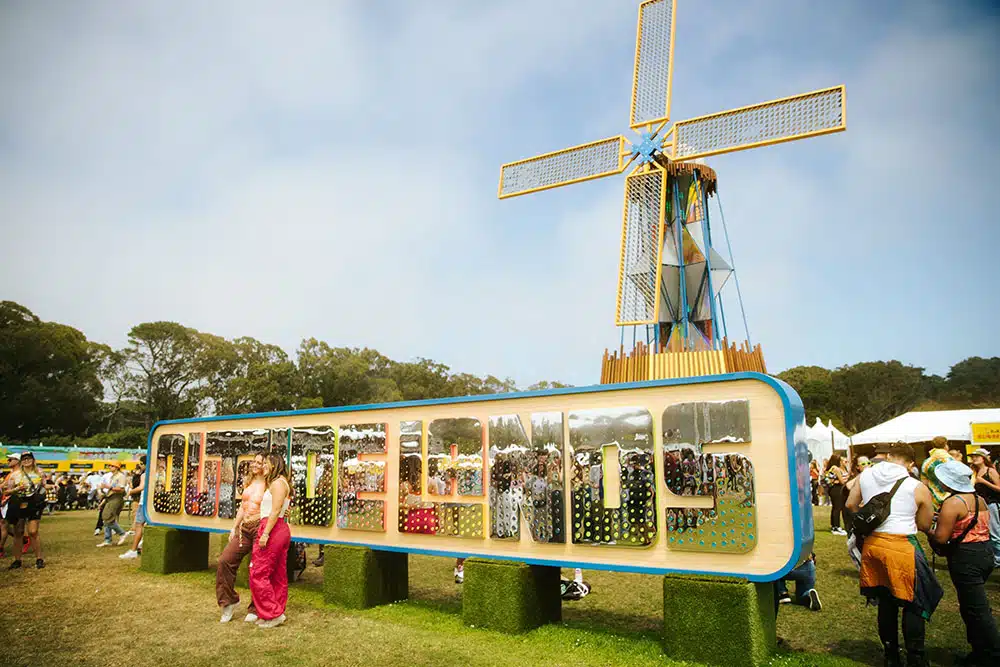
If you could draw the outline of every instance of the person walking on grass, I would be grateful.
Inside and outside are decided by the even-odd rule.
[[[1000,567],[1000,473],[989,465],[989,451],[984,448],[979,448],[970,455],[971,467],[974,473],[974,485],[977,493],[984,499],[988,506],[989,516],[989,532],[994,551],[994,567]]]
[[[145,482],[146,474],[145,470],[146,456],[142,454],[132,480],[132,487],[128,493],[137,505],[132,525],[133,543],[131,548],[118,557],[125,560],[135,559],[139,557],[144,527],[147,521],[145,510],[146,497],[145,490]]]
[[[110,481],[106,482],[106,494],[101,517],[103,521],[104,540],[95,546],[100,547],[111,546],[112,534],[119,535],[118,546],[124,544],[127,540],[128,536],[126,532],[118,523],[119,516],[124,506],[124,498],[128,481],[120,461],[114,461],[109,464],[111,471]]]
[[[15,472],[20,468],[20,454],[14,453],[7,454],[7,465],[10,470],[6,477],[0,478],[0,558],[6,555],[4,551],[8,537],[13,535],[13,528],[8,529],[8,524],[7,520],[9,505],[8,501],[9,499],[6,489],[6,480]],[[14,549],[21,548],[15,544]]]
[[[846,494],[844,486],[848,480],[848,475],[843,465],[840,453],[833,453],[830,458],[824,477],[831,502],[831,533],[846,536],[847,532],[841,525],[841,518],[844,514]]]
[[[972,481],[973,471],[967,466],[957,461],[947,461],[935,469],[938,481],[952,493],[942,504],[935,529],[931,536],[932,547],[947,558],[949,573],[956,590],[961,616],[966,627],[967,640],[973,650],[964,660],[964,665],[1000,666],[1000,638],[984,586],[994,568],[994,555],[989,533],[989,518],[987,504],[977,493]]]
[[[243,481],[244,488],[239,508],[232,527],[229,540],[218,560],[216,583],[217,602],[221,610],[220,622],[225,623],[231,620],[240,600],[234,586],[238,570],[244,558],[251,554],[260,524],[261,516],[260,509],[264,494],[267,489],[267,482],[264,475],[264,455],[257,454],[251,462],[249,473]],[[258,618],[252,598],[244,621],[249,622],[256,622]]]
[[[36,567],[40,569],[45,568],[40,539],[38,534],[40,519],[45,507],[46,498],[42,475],[37,468],[33,454],[24,451],[21,455],[20,467],[9,475],[4,484],[5,490],[9,495],[7,517],[8,529],[14,529],[14,559],[8,569],[21,569],[23,551],[17,548],[21,543],[24,536],[30,538],[36,559]]]
[[[870,602],[877,601],[878,632],[884,648],[884,664],[888,667],[901,666],[898,636],[899,613],[902,609],[902,624],[907,667],[923,667],[927,664],[925,656],[925,626],[943,596],[943,592],[916,537],[917,532],[930,533],[933,520],[933,505],[930,492],[925,485],[910,476],[909,471],[915,461],[912,446],[903,443],[878,448],[886,457],[885,461],[868,467],[861,474],[846,503],[851,512],[857,512],[879,494],[892,493],[888,516],[872,533],[864,537],[861,550],[860,591]]]
[[[271,452],[264,460],[263,471],[267,488],[261,500],[259,529],[257,539],[253,546],[250,567],[250,588],[254,606],[259,617],[258,627],[267,628],[276,627],[286,620],[285,611],[288,593],[287,568],[287,554],[290,543],[290,530],[284,518],[290,504],[291,489],[286,476],[286,465],[283,457]]]

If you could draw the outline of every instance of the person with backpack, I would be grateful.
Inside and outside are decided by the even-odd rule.
[[[992,545],[990,539],[988,505],[978,494],[973,482],[973,471],[967,466],[955,460],[949,460],[938,466],[935,471],[938,481],[951,493],[942,504],[935,529],[931,536],[932,549],[947,559],[949,573],[956,590],[961,614],[972,651],[963,662],[968,665],[1000,665],[1000,635],[993,617],[985,588],[985,584],[994,568]]]
[[[851,527],[855,537],[861,541],[860,592],[872,603],[878,601],[878,632],[885,651],[884,664],[888,667],[901,666],[898,636],[899,615],[902,609],[902,625],[907,667],[922,667],[927,664],[925,654],[925,625],[943,596],[943,592],[916,537],[918,531],[930,534],[933,521],[933,503],[929,489],[909,474],[915,458],[911,446],[903,442],[876,448],[886,457],[884,461],[868,467],[861,474],[846,503],[851,512],[856,513]]]

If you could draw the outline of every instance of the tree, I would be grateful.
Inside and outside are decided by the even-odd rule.
[[[946,386],[942,388],[941,398],[949,402],[955,402],[967,406],[994,406],[1000,403],[1000,357],[985,358],[977,357],[970,357],[952,366],[947,376]]]
[[[61,324],[42,321],[26,307],[11,301],[2,301],[0,305],[0,436],[22,441],[38,436],[61,433],[85,435],[98,411],[102,388],[97,372],[97,348],[77,329]]]
[[[137,325],[130,330],[128,346],[121,352],[127,357],[131,386],[129,394],[142,405],[147,429],[156,421],[194,415],[200,395],[198,391],[204,383],[210,364],[216,360],[211,354],[205,354],[212,344],[217,344],[217,337],[210,337],[195,330],[173,322],[151,322]]]
[[[792,386],[800,396],[809,422],[817,418],[825,422],[834,420],[840,428],[844,426],[837,407],[833,401],[832,376],[832,371],[818,366],[797,366],[780,373],[776,376]]]
[[[375,350],[351,348],[332,348],[327,343],[311,338],[301,342],[298,353],[298,365],[301,378],[303,395],[321,398],[324,406],[336,406],[397,401],[403,399],[397,384],[387,375],[392,361]]]
[[[210,400],[215,414],[233,414],[287,410],[296,408],[299,396],[299,375],[295,365],[280,346],[263,343],[251,337],[241,337],[230,342],[223,339],[208,339],[202,354],[204,358],[203,366],[211,372],[200,394],[204,398]]]
[[[565,384],[560,382],[543,380],[530,385],[527,389],[527,391],[531,391],[566,388],[572,387],[574,385]]]
[[[831,376],[832,401],[848,430],[858,432],[898,416],[914,408],[924,396],[924,377],[922,368],[905,365],[897,360],[886,362],[869,362],[838,368]]]

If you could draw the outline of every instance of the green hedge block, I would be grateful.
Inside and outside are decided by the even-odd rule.
[[[559,567],[531,566],[523,563],[470,559],[464,563],[463,604],[463,621],[468,625],[488,628],[509,633],[520,633],[536,628],[546,623],[559,622],[561,618],[561,602],[560,571]]]
[[[209,533],[151,526],[146,528],[143,535],[143,550],[140,569],[147,572],[160,574],[204,570],[208,568]]]
[[[406,599],[408,598],[408,558],[406,553],[373,550],[367,547],[328,544],[325,548],[323,589],[325,602],[347,607],[362,609]]]
[[[664,651],[670,658],[713,665],[755,667],[767,661],[776,644],[773,583],[754,584],[744,579],[717,577],[666,575],[664,579]]]

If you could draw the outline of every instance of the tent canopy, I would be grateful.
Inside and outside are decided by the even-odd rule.
[[[853,445],[900,442],[913,443],[932,441],[936,436],[943,436],[949,440],[970,441],[970,422],[1000,422],[1000,408],[983,409],[921,412],[910,412],[856,434],[851,438]]]

